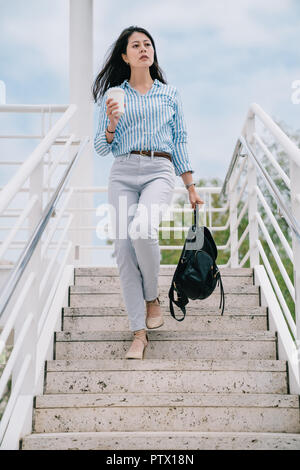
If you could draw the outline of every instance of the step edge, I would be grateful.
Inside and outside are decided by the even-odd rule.
[[[46,372],[86,372],[90,371],[101,372],[125,371],[129,372],[146,371],[173,371],[177,372],[186,371],[194,372],[202,371],[217,372],[215,371],[226,372],[231,371],[254,372],[281,372],[286,373],[287,360],[271,360],[266,359],[262,361],[270,361],[270,365],[264,364],[259,364],[260,359],[252,359],[253,363],[249,363],[246,359],[243,364],[242,360],[229,360],[219,361],[207,360],[208,365],[193,363],[195,367],[191,367],[191,360],[175,360],[172,367],[169,360],[152,358],[148,360],[153,364],[153,367],[150,366],[146,359],[140,364],[138,370],[135,364],[128,363],[127,359],[94,359],[80,360],[80,362],[87,361],[86,365],[78,365],[78,360],[46,360]],[[92,367],[88,368],[88,362],[96,361],[100,364],[98,368]],[[77,365],[77,369],[71,368],[67,368],[73,365]],[[181,366],[185,366],[185,369],[175,369]],[[61,364],[61,369],[54,368]],[[107,364],[108,360],[112,363]],[[117,361],[119,364],[113,362]],[[256,365],[254,361],[257,361]]]
[[[251,341],[276,341],[276,334],[272,332],[267,331],[245,334],[239,337],[237,332],[236,334],[229,332],[227,336],[226,331],[223,335],[221,332],[219,337],[217,332],[211,331],[211,336],[206,333],[198,332],[196,333],[200,336],[196,338],[192,337],[187,339],[180,337],[171,337],[174,332],[170,333],[170,339],[167,335],[160,337],[149,337],[149,341],[154,342],[172,341],[176,342],[184,341],[184,342],[207,341],[244,341],[242,342]],[[98,335],[96,334],[106,333],[106,331],[96,331],[94,330],[89,332],[73,331],[55,331],[56,338],[56,342],[103,342],[107,341],[124,342],[128,342],[132,341],[132,338],[129,331],[128,338],[117,338],[119,331],[108,332],[114,337],[110,338],[92,337],[92,334]],[[185,333],[188,335],[193,332],[186,330]],[[161,333],[165,333],[169,330],[162,330]],[[127,332],[122,331],[121,334],[127,334]],[[82,337],[80,339],[80,333],[82,333]],[[179,331],[175,333],[183,333]]]
[[[138,437],[149,437],[168,436],[171,434],[175,436],[181,436],[185,437],[186,435],[193,436],[192,435],[213,437],[217,436],[222,437],[235,437],[236,435],[250,437],[254,437],[258,435],[261,437],[270,437],[275,438],[282,437],[286,437],[287,439],[294,438],[300,441],[300,433],[289,433],[255,432],[246,432],[230,431],[226,432],[214,431],[152,431],[88,431],[76,432],[46,433],[32,433],[23,437],[23,439],[27,439],[39,437],[46,439],[59,437],[61,436],[66,437],[73,437],[76,435],[90,437],[95,436],[104,437],[102,436],[112,437],[110,436],[130,437],[138,435]]]
[[[61,393],[38,395],[35,398],[35,409],[65,409],[74,408],[78,409],[85,408],[230,408],[237,409],[235,408],[274,409],[295,409],[299,411],[299,399],[297,394],[262,394],[252,393],[246,394],[218,393],[184,392],[172,392],[171,394],[173,399],[185,399],[184,394],[195,399],[202,398],[204,402],[199,404],[165,403],[158,403],[136,404],[128,402],[97,404],[80,402],[77,407],[76,399],[83,398],[95,400],[101,397],[105,397],[109,401],[120,400],[125,398],[129,400],[141,397],[150,400],[170,399],[170,394],[166,393],[146,392],[137,393],[133,392],[127,393],[79,393],[73,394]],[[53,406],[49,406],[46,401],[51,402],[52,397],[64,400],[64,405],[60,404]],[[253,404],[253,402],[262,398],[268,403],[262,404]],[[240,399],[245,400],[245,403],[232,404],[230,401],[235,401]],[[218,403],[220,399],[228,400],[226,404]],[[208,404],[205,400],[211,401],[215,399],[215,403]],[[280,400],[284,401],[280,405]],[[70,403],[67,403],[68,398]]]

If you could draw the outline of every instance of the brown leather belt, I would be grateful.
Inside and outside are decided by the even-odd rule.
[[[172,162],[172,155],[166,152],[158,152],[154,151],[153,154],[154,156],[158,156],[167,158],[168,159]],[[138,154],[144,156],[151,156],[151,151],[146,151],[144,150],[140,151],[136,151],[134,150],[129,153]]]

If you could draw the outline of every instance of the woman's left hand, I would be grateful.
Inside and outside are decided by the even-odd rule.
[[[204,204],[205,202],[201,199],[196,190],[195,186],[191,186],[188,191],[189,193],[189,199],[193,209],[196,209],[196,204]]]

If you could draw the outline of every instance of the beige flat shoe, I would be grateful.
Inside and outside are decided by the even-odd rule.
[[[161,310],[159,298],[157,297],[155,300],[151,301],[146,301],[146,311],[147,309],[146,324],[147,328],[151,329],[161,327],[164,323],[164,321],[163,316]]]
[[[134,338],[129,350],[128,351],[125,356],[126,359],[143,359],[144,357],[145,350],[148,343],[148,337],[145,329],[141,330],[139,330],[134,332]]]

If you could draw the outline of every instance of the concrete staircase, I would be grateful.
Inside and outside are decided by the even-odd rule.
[[[22,449],[101,449],[111,450],[132,449],[216,449],[300,449],[299,396],[289,394],[287,362],[277,359],[277,337],[268,330],[267,309],[260,306],[260,289],[253,285],[253,270],[245,268],[233,269],[220,269],[225,293],[225,315],[219,316],[220,293],[219,288],[206,300],[189,301],[184,322],[178,322],[171,317],[168,305],[168,292],[175,267],[161,266],[159,279],[160,298],[165,317],[165,324],[157,330],[148,330],[149,343],[143,360],[127,360],[123,358],[131,343],[132,336],[122,298],[117,268],[75,268],[75,286],[70,287],[69,306],[63,309],[63,328],[54,337],[54,359],[46,363],[44,394],[35,398],[32,434],[23,438],[20,444]],[[182,313],[176,309],[180,318]]]

